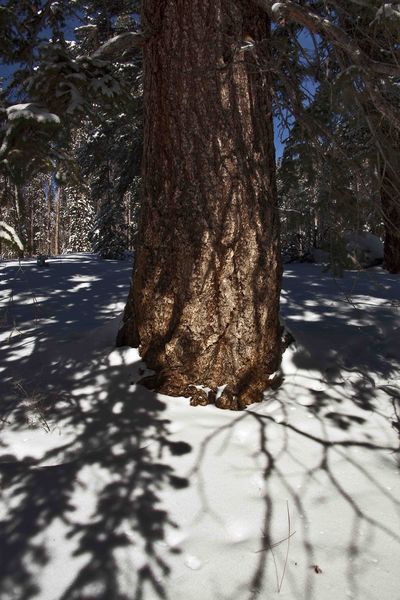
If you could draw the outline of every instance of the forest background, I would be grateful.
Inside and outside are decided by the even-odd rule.
[[[0,8],[2,33],[0,74],[2,78],[0,113],[2,142],[0,154],[1,182],[1,220],[18,236],[24,255],[49,255],[72,251],[96,251],[104,258],[121,258],[135,247],[141,200],[141,167],[143,124],[142,56],[129,34],[140,35],[140,5],[136,1],[48,2],[2,1]],[[385,263],[390,272],[399,272],[399,168],[398,119],[396,115],[399,99],[398,55],[399,11],[396,3],[366,2],[301,2],[297,8],[305,12],[295,19],[276,18],[271,30],[274,86],[274,118],[282,250],[285,260],[323,260],[339,272],[345,266],[366,266],[380,260],[379,242],[364,234],[373,234],[385,241]],[[332,23],[346,37],[349,48],[307,21],[307,10]],[[2,229],[0,252],[4,259],[23,253],[10,239],[10,229]],[[351,52],[362,51],[371,65],[353,64]],[[393,67],[389,76],[373,72],[378,60]],[[243,52],[251,52],[252,40],[243,39]]]

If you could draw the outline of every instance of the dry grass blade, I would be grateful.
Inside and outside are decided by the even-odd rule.
[[[271,549],[276,547],[289,539],[287,535],[286,537],[268,546],[268,549]],[[254,552],[256,553],[260,553],[266,550],[266,548],[262,548],[262,549]],[[290,535],[290,537],[293,537],[295,535],[296,531],[293,531]]]
[[[257,551],[255,553],[265,552],[266,550],[270,550],[273,559],[274,565],[275,574],[277,586],[277,593],[280,593],[283,583],[288,562],[290,546],[290,540],[294,535],[297,531],[291,531],[291,522],[288,501],[286,502],[287,508],[288,534],[286,537],[272,544],[268,544],[268,546]],[[279,579],[279,574],[276,559],[274,554],[273,549],[281,544],[287,540],[287,546],[284,564],[281,577]],[[264,537],[268,536],[264,533]]]
[[[291,533],[291,524],[289,508],[288,501],[286,502],[287,506],[288,530],[287,543],[287,548],[284,565],[282,573],[282,575],[278,589],[278,593],[281,591],[285,574],[287,566],[289,554]]]

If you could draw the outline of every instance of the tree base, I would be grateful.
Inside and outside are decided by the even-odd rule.
[[[393,262],[389,263],[390,262],[385,262],[383,266],[384,266],[385,270],[389,272],[391,274],[400,274],[400,261],[396,262],[398,263]]]
[[[276,390],[283,383],[283,375],[278,371],[272,378],[268,379],[263,385],[257,384],[250,385],[239,393],[235,392],[227,385],[220,394],[217,389],[206,390],[199,386],[192,384],[185,384],[176,377],[173,378],[161,373],[145,377],[138,381],[139,384],[158,393],[170,396],[190,398],[190,406],[200,406],[215,405],[218,409],[238,411],[244,410],[250,405],[254,403],[261,402],[264,398],[264,392],[270,389]]]

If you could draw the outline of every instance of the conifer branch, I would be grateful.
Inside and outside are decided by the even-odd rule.
[[[134,50],[140,49],[144,44],[145,40],[145,36],[143,33],[135,32],[125,32],[112,38],[106,42],[93,53],[92,58],[104,60],[108,60],[121,57],[125,53]]]

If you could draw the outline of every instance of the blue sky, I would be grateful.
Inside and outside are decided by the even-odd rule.
[[[275,151],[276,157],[277,159],[281,158],[284,150],[284,146],[281,142],[280,139],[280,135],[278,129],[278,124],[276,119],[274,119],[274,131],[275,147]]]

